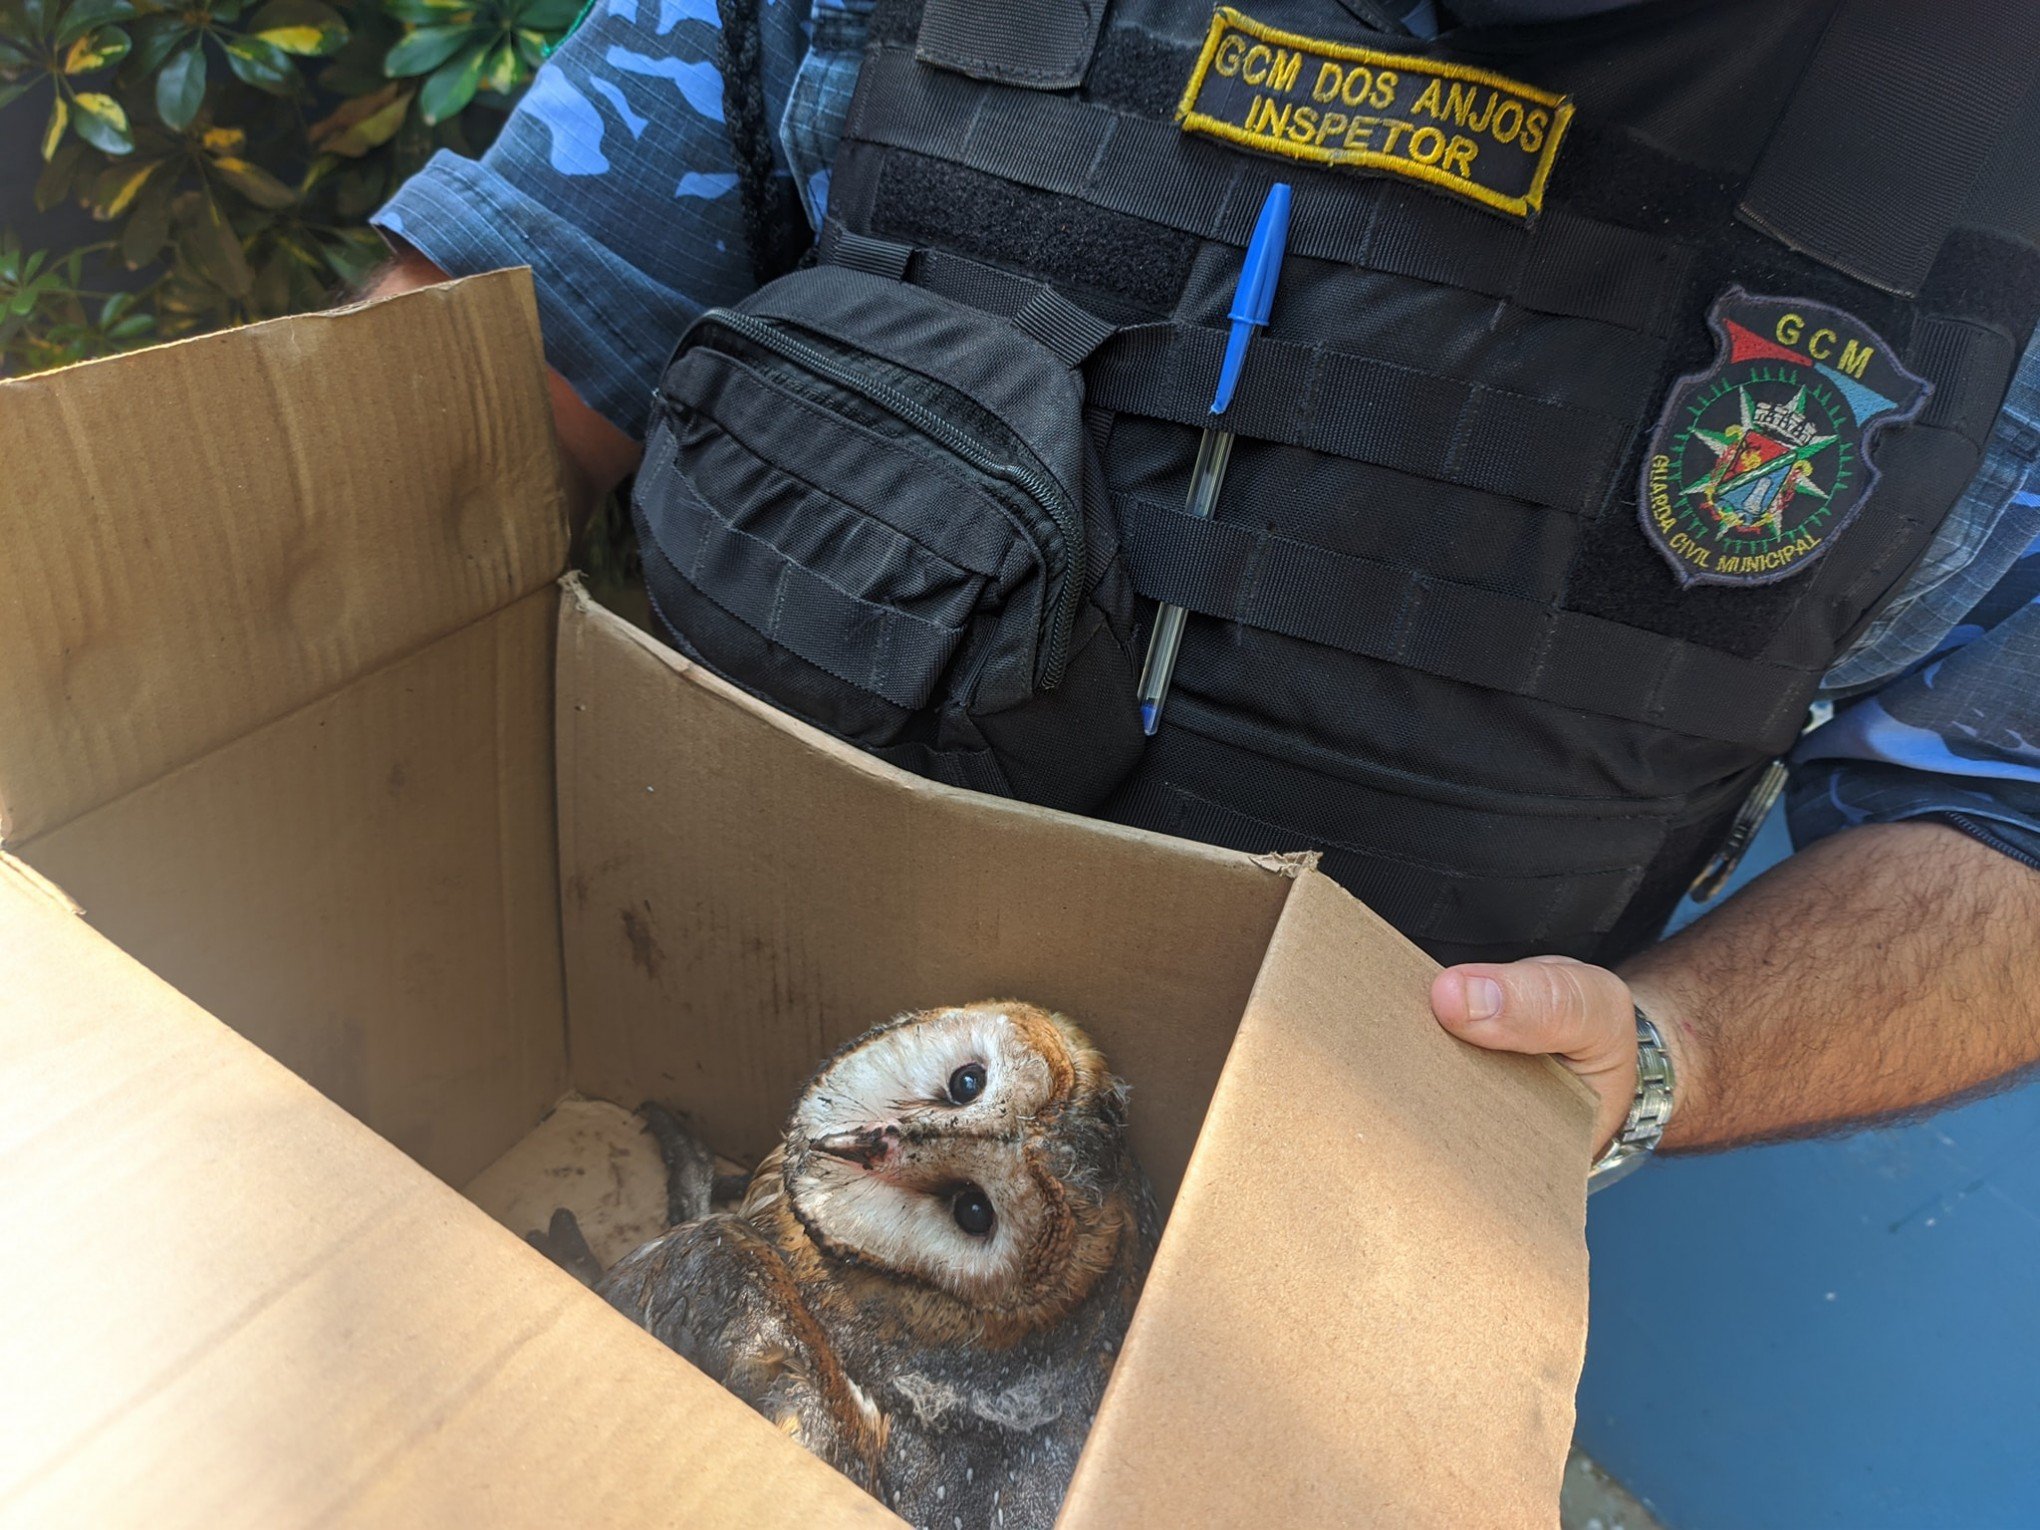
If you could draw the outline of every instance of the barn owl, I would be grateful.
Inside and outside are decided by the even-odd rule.
[[[1064,1017],[1018,1002],[986,1002],[904,1015],[867,1033],[826,1060],[796,1102],[778,1146],[760,1163],[737,1210],[690,1220],[624,1258],[597,1288],[610,1302],[918,1527],[1047,1530],[1058,1510],[1153,1252],[1157,1220],[1150,1191],[1125,1142],[1125,1090],[1084,1033]]]

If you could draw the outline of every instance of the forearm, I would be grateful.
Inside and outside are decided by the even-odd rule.
[[[547,380],[555,427],[567,476],[566,486],[572,528],[577,535],[602,500],[636,467],[642,446],[588,406],[558,371],[548,367]],[[448,275],[417,251],[402,246],[390,263],[368,284],[367,296],[389,296],[446,280]]]
[[[1948,1101],[2040,1059],[2040,874],[1944,825],[1913,822],[1864,826],[1827,838],[1781,864],[1693,926],[1628,963],[1620,974],[1667,1034],[1682,1076],[1678,1104],[1663,1147],[1694,1150],[1817,1132]]]

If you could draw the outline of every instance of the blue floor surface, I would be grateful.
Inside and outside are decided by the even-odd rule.
[[[1592,1330],[1579,1400],[1578,1440],[1600,1465],[1649,1504],[1669,1530],[1905,1530],[2040,1527],[2040,1158],[2040,1086],[2027,1086],[1912,1125],[1843,1139],[1663,1162],[1593,1198],[1588,1222],[1593,1268]],[[1790,851],[1775,814],[1745,876]]]

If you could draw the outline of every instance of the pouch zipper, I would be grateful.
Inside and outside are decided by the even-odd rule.
[[[971,433],[939,415],[904,391],[864,374],[843,359],[791,335],[780,322],[717,307],[704,312],[694,323],[717,325],[834,384],[870,400],[932,440],[979,473],[1019,490],[1055,524],[1063,544],[1059,570],[1053,557],[1047,557],[1053,598],[1045,619],[1036,682],[1042,690],[1053,690],[1063,677],[1084,580],[1086,548],[1080,514],[1048,475],[993,454]]]

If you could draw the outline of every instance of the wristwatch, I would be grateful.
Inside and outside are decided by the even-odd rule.
[[[1600,1158],[1592,1165],[1588,1180],[1589,1193],[1611,1185],[1643,1165],[1657,1146],[1672,1115],[1676,1082],[1673,1063],[1655,1024],[1638,1005],[1635,1009],[1638,1072],[1636,1091],[1624,1123]]]

